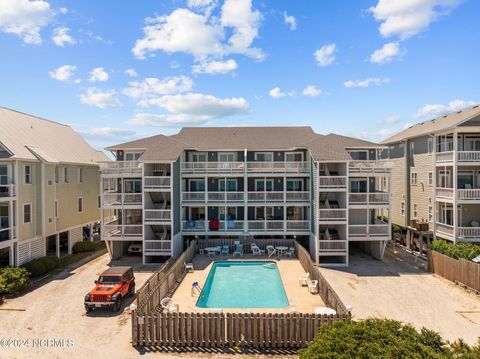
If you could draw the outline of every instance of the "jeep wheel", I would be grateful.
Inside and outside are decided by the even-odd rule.
[[[117,312],[120,311],[120,310],[122,306],[122,298],[120,295],[116,300],[114,305],[113,307],[113,311]]]
[[[135,282],[132,282],[129,287],[128,293],[128,297],[133,297],[135,294]]]

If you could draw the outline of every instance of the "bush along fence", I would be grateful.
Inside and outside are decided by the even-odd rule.
[[[298,348],[303,347],[309,342],[314,339],[321,325],[330,325],[335,321],[351,319],[351,315],[332,288],[314,265],[307,251],[296,242],[292,243],[295,247],[300,261],[305,271],[310,273],[311,278],[319,281],[319,292],[324,303],[337,311],[337,315],[318,315],[311,313],[181,313],[162,312],[157,309],[162,298],[170,296],[184,277],[185,271],[184,264],[190,262],[198,246],[194,240],[190,246],[174,263],[166,264],[149,280],[150,284],[142,287],[137,298],[137,309],[132,312],[132,346],[169,347],[231,347],[242,346],[258,348]]]
[[[480,264],[462,258],[458,259],[453,258],[432,250],[428,254],[428,263],[430,271],[444,278],[475,291],[478,294],[480,294]]]

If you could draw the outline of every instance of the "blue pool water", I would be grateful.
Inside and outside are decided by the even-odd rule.
[[[210,271],[204,286],[203,291],[197,302],[197,307],[204,308],[285,308],[289,305],[283,284],[276,263],[269,261],[251,261],[245,262],[237,261],[225,262],[215,262]]]

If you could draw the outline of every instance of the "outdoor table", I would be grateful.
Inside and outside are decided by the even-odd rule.
[[[279,252],[280,257],[281,256],[285,255],[285,253],[288,249],[288,247],[286,246],[278,246],[274,248]]]
[[[221,253],[221,249],[223,249],[219,246],[215,246],[217,247],[208,247],[204,248],[205,252],[206,250],[209,256],[212,254],[215,255],[218,251],[219,255]]]
[[[335,315],[336,313],[337,312],[333,309],[328,307],[316,307],[314,311],[315,314],[326,315]]]

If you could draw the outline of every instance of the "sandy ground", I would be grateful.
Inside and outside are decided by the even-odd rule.
[[[254,313],[288,313],[293,311],[303,313],[313,313],[315,308],[325,306],[319,294],[313,294],[309,293],[307,287],[302,287],[299,283],[299,277],[305,274],[304,270],[298,259],[294,258],[266,259],[266,257],[250,256],[245,255],[242,259],[232,259],[232,256],[222,256],[216,255],[215,261],[231,260],[274,260],[277,264],[289,303],[288,308],[248,308],[250,309],[240,308],[237,309],[231,308],[224,309],[224,312],[244,312],[246,311]],[[179,311],[196,312],[209,312],[209,309],[197,308],[196,303],[199,295],[191,296],[191,287],[193,282],[197,281],[203,287],[211,268],[213,260],[206,255],[198,255],[193,258],[193,263],[195,270],[193,273],[188,273],[177,290],[172,298],[173,302],[179,305]]]
[[[25,358],[47,359],[60,358],[119,358],[187,358],[196,357],[209,358],[234,357],[228,354],[194,353],[140,353],[131,346],[131,324],[128,306],[133,299],[129,299],[124,305],[124,311],[119,314],[106,311],[96,311],[86,316],[83,304],[84,295],[94,286],[94,281],[100,273],[110,265],[133,265],[138,289],[157,267],[153,266],[142,266],[139,262],[139,258],[131,258],[110,263],[107,253],[73,270],[66,270],[54,276],[44,285],[20,297],[9,300],[0,307],[0,359]],[[46,346],[45,342],[37,343],[37,347],[33,347],[33,339],[59,339],[72,340],[61,347]],[[15,343],[7,342],[6,339],[17,339]],[[260,358],[267,356],[259,355],[246,356]],[[281,354],[282,358],[295,356]],[[29,341],[20,343],[18,340]]]
[[[423,326],[439,332],[444,338],[452,341],[460,337],[464,339],[471,344],[475,344],[480,334],[480,297],[464,290],[444,279],[425,272],[400,250],[395,252],[390,247],[386,253],[383,262],[374,260],[361,252],[350,256],[350,267],[343,269],[333,269],[322,268],[321,271],[329,282],[334,288],[345,304],[353,306],[352,314],[354,319],[374,317],[395,319],[412,324],[418,328]]]

